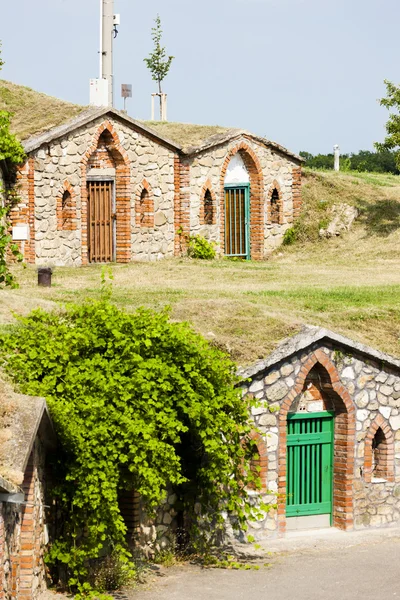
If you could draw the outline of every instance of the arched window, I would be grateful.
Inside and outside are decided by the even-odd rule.
[[[214,205],[212,195],[209,189],[207,189],[204,196],[204,224],[207,225],[212,225],[214,222]]]
[[[372,443],[372,476],[379,478],[386,478],[387,449],[388,450],[385,436],[381,428],[379,427],[374,436]]]
[[[393,433],[385,420],[379,414],[378,416],[368,431],[365,441],[364,460],[364,472],[366,481],[370,482],[376,479],[383,479],[389,481],[394,481],[394,438]]]
[[[148,190],[145,187],[142,191],[140,199],[140,221],[142,226],[147,226],[148,216],[148,212],[149,194]]]
[[[138,192],[136,208],[137,213],[136,220],[137,225],[141,227],[154,227],[154,203],[150,187],[148,183],[145,180]]]
[[[270,217],[271,223],[275,224],[279,224],[280,222],[280,199],[279,192],[277,188],[274,188],[271,195],[270,204]]]
[[[64,230],[69,231],[77,229],[76,208],[75,201],[72,189],[67,181],[64,185],[66,186],[62,193],[57,200],[57,230],[61,231]]]

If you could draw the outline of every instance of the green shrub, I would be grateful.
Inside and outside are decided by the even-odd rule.
[[[189,257],[197,259],[213,260],[216,256],[215,244],[209,241],[203,237],[199,235],[190,235],[188,241],[188,247],[187,252]]]
[[[294,228],[293,227],[286,230],[283,237],[283,245],[289,245],[293,244],[296,240],[296,233]]]
[[[235,366],[229,358],[192,330],[188,324],[170,322],[168,312],[156,313],[142,308],[130,315],[104,300],[69,306],[65,311],[46,312],[38,309],[19,321],[19,326],[1,336],[1,345],[6,368],[25,393],[46,397],[62,448],[53,470],[58,478],[53,494],[57,502],[57,521],[59,528],[49,550],[47,561],[55,577],[66,572],[70,589],[80,597],[91,597],[93,584],[109,585],[106,581],[118,578],[121,565],[128,564],[130,557],[125,544],[126,527],[119,509],[118,496],[122,490],[136,489],[149,513],[159,506],[168,489],[172,489],[200,541],[202,531],[212,541],[225,527],[222,511],[228,511],[240,527],[254,511],[245,489],[252,477],[246,475],[250,459],[248,413],[254,401],[250,398],[244,402],[236,385]],[[108,553],[112,549],[112,560],[91,583],[90,564]],[[196,518],[201,519],[201,528],[196,525]],[[201,514],[193,509],[202,506]]]

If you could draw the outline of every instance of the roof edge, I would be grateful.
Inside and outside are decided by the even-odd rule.
[[[400,360],[390,355],[334,332],[324,328],[306,325],[298,334],[290,338],[283,340],[279,346],[265,359],[257,361],[248,367],[240,367],[237,371],[237,375],[243,378],[251,378],[270,367],[284,360],[315,343],[327,339],[340,345],[356,351],[362,354],[373,358],[390,366],[400,369]]]
[[[197,146],[190,147],[186,150],[183,150],[182,153],[187,156],[193,156],[214,147],[222,145],[236,138],[243,137],[256,141],[267,147],[269,147],[281,153],[291,157],[300,163],[304,163],[305,159],[276,142],[272,141],[243,129],[232,129],[225,135],[221,135],[220,139],[211,141]]]
[[[22,141],[23,148],[27,154],[36,150],[42,146],[68,134],[73,131],[88,124],[92,121],[105,115],[110,114],[144,133],[176,151],[182,151],[181,147],[171,140],[160,135],[154,130],[130,117],[126,114],[111,107],[104,107],[102,108],[89,108],[78,115],[70,119],[61,125],[52,128],[38,135],[31,136]]]

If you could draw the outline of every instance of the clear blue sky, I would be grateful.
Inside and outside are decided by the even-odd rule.
[[[281,143],[295,151],[328,152],[338,142],[343,152],[371,149],[373,142],[383,139],[387,112],[376,100],[385,94],[384,78],[400,83],[400,1],[394,0],[115,0],[115,11],[121,14],[122,24],[115,45],[115,68],[117,107],[121,108],[120,87],[121,82],[133,84],[134,98],[128,104],[129,113],[136,118],[150,118],[150,93],[156,89],[143,61],[152,48],[150,31],[154,17],[160,12],[168,52],[176,57],[164,86],[169,98],[169,120],[242,127]],[[2,0],[0,38],[3,43],[3,57],[6,62],[1,77],[76,103],[88,104],[89,78],[98,76],[99,0]]]

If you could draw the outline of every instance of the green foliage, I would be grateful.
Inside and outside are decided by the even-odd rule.
[[[390,113],[386,126],[387,135],[383,143],[375,143],[375,147],[380,151],[395,150],[397,166],[400,169],[400,100],[400,87],[387,80],[385,80],[387,95],[386,97],[380,100],[380,105],[383,106],[389,110],[394,109],[394,112]]]
[[[0,161],[3,160],[8,161],[13,165],[17,165],[23,163],[26,155],[22,146],[15,136],[9,131],[10,125],[11,113],[4,111],[0,111]]]
[[[199,235],[191,235],[188,239],[188,245],[187,252],[189,257],[196,259],[200,259],[211,260],[216,257],[216,252],[214,244],[203,237]]]
[[[25,158],[25,153],[22,146],[15,136],[9,132],[11,114],[5,111],[0,111],[0,161],[7,160],[12,165],[22,164]],[[0,43],[0,71],[5,62],[1,58],[1,41]]]
[[[10,229],[9,217],[11,210],[19,200],[17,194],[11,191],[3,189],[0,184],[0,286],[10,287],[14,288],[18,287],[16,281],[7,264],[7,257],[10,253],[20,263],[23,259],[17,245],[12,243],[12,238],[9,233]],[[4,111],[0,111],[0,162],[4,160],[11,169],[24,161],[25,155],[22,145],[9,130],[10,124],[10,113]],[[1,58],[1,42],[0,45],[0,71],[4,63]]]
[[[162,31],[161,26],[161,20],[158,14],[155,20],[155,27],[152,28],[152,39],[154,43],[154,51],[148,56],[150,57],[143,59],[152,75],[152,79],[158,83],[159,91],[160,95],[162,92],[161,84],[169,72],[174,56],[167,56],[165,47],[161,46]]]
[[[18,245],[12,243],[12,238],[9,232],[10,228],[9,215],[12,208],[19,199],[11,194],[5,192],[0,188],[0,199],[2,194],[5,199],[4,205],[0,206],[0,287],[4,286],[5,287],[17,288],[18,284],[14,276],[10,270],[7,260],[8,255],[11,254],[19,262],[23,262],[23,257],[19,250]]]
[[[294,227],[291,227],[285,231],[283,238],[283,245],[292,245],[296,240],[296,232]]]
[[[243,400],[236,386],[235,366],[226,355],[211,345],[184,323],[172,323],[167,312],[155,313],[145,309],[129,314],[109,303],[107,288],[103,300],[68,306],[64,311],[48,313],[38,309],[20,320],[18,327],[1,337],[5,367],[25,393],[46,397],[63,449],[55,469],[58,479],[54,492],[60,529],[46,559],[53,571],[62,566],[68,577],[70,589],[82,597],[91,595],[90,563],[109,553],[127,565],[130,558],[125,545],[126,528],[118,506],[119,492],[135,488],[151,515],[171,487],[177,495],[179,506],[186,511],[196,542],[212,544],[225,528],[222,510],[230,513],[237,527],[244,526],[247,516],[254,518],[257,512],[246,492],[246,486],[254,477],[249,468],[253,441],[249,439],[248,414],[253,402],[251,398]]]
[[[372,172],[379,173],[388,173],[399,174],[399,169],[396,163],[396,154],[388,149],[381,147],[378,152],[374,152],[362,150],[357,153],[345,154],[341,155],[340,160],[340,171]],[[309,152],[301,151],[300,154],[305,160],[305,166],[314,169],[333,170],[334,166],[334,154],[324,154],[313,155]]]

